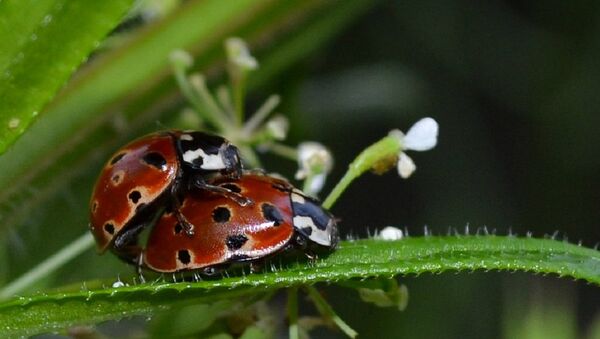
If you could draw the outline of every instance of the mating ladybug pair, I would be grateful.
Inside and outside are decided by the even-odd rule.
[[[284,180],[258,173],[242,171],[238,149],[222,137],[195,131],[166,131],[147,135],[128,144],[115,153],[102,170],[94,189],[90,204],[90,228],[102,253],[109,248],[123,260],[157,272],[171,272],[195,270],[210,274],[233,263],[252,262],[289,250],[301,250],[308,254],[323,250],[335,249],[338,239],[335,219],[315,200],[307,196]],[[152,226],[145,248],[138,243],[139,235],[146,226]]]

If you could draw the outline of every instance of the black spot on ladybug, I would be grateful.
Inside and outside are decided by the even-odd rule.
[[[98,202],[96,201],[94,201],[92,205],[92,212],[95,213],[97,209],[98,205]]]
[[[230,210],[226,207],[220,206],[216,208],[215,208],[212,213],[213,220],[218,223],[223,223],[229,221],[231,214]]]
[[[178,259],[182,264],[187,265],[191,262],[191,258],[190,254],[188,250],[180,250],[179,252],[178,250],[177,257]]]
[[[167,163],[166,159],[160,153],[156,152],[152,152],[145,154],[142,159],[143,162],[160,170],[163,171],[166,169],[166,165]]]
[[[133,191],[131,191],[128,196],[131,201],[136,205],[141,197],[141,193],[139,191],[135,190]]]
[[[263,203],[261,207],[263,216],[266,220],[274,222],[274,226],[279,226],[284,220],[282,215],[279,209],[273,205],[268,203]]]
[[[114,225],[110,223],[106,223],[104,226],[104,230],[108,233],[112,235],[114,234],[115,228],[114,230]]]
[[[327,226],[331,220],[331,216],[319,205],[312,201],[307,199],[304,203],[293,202],[292,207],[294,212],[294,216],[303,216],[310,217],[313,221],[316,227],[321,230],[326,230]]]
[[[242,234],[237,234],[239,235],[232,235],[227,237],[226,244],[228,248],[232,251],[240,249],[248,240],[246,236]]]
[[[220,185],[221,187],[226,188],[233,192],[237,193],[241,193],[242,189],[237,185],[231,183],[228,183]]]
[[[125,153],[121,153],[112,158],[111,162],[110,160],[110,165],[114,165],[115,164],[120,160],[127,154]]]
[[[180,234],[183,230],[183,226],[179,223],[177,223],[174,228],[175,235],[176,234]]]

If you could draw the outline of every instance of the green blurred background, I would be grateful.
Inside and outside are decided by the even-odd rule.
[[[433,151],[413,156],[418,168],[411,180],[401,181],[392,175],[364,177],[346,193],[335,208],[345,231],[364,236],[366,228],[375,229],[387,224],[406,226],[412,235],[422,235],[424,225],[437,234],[447,234],[449,226],[463,233],[467,224],[471,232],[484,225],[500,234],[530,232],[539,237],[559,231],[559,236],[592,247],[600,240],[600,58],[600,3],[591,1],[481,1],[395,1],[382,3],[360,19],[306,65],[296,100],[289,108],[299,116],[309,137],[321,140],[333,149],[338,165],[331,178],[338,178],[357,150],[393,127],[405,127],[423,116],[433,116],[440,124],[439,146]],[[438,338],[544,337],[549,338],[584,337],[600,310],[600,291],[582,283],[519,274],[479,273],[399,279],[408,285],[412,297],[406,312],[398,314],[353,302],[348,306],[340,293],[335,300],[339,310],[358,331],[371,337]]]
[[[367,175],[353,184],[332,210],[341,220],[341,233],[362,237],[389,224],[407,228],[411,236],[422,236],[425,225],[434,234],[474,232],[483,227],[500,235],[532,233],[535,237],[553,236],[592,247],[600,240],[600,157],[598,145],[600,141],[600,2],[591,1],[382,1],[376,2],[315,51],[285,67],[283,72],[258,83],[251,93],[248,108],[256,108],[270,93],[281,93],[283,101],[279,110],[292,120],[290,144],[313,139],[331,147],[337,163],[324,192],[329,190],[358,152],[394,128],[406,129],[423,116],[433,116],[440,124],[439,145],[433,152],[411,155],[419,168],[408,181],[392,173],[383,176]],[[341,316],[365,338],[591,338],[600,333],[600,290],[584,283],[517,273],[478,272],[399,278],[408,286],[411,298],[406,312],[369,306],[345,290],[327,286],[325,293]],[[100,154],[79,174],[32,211],[8,236],[4,281],[16,276],[85,231],[87,202],[93,181],[106,154]],[[42,284],[57,285],[93,278],[114,278],[131,274],[131,269],[110,256],[100,257],[90,251]],[[168,125],[183,103],[180,98],[158,108],[160,114],[141,128],[121,136],[123,140]],[[266,156],[268,170],[293,176],[296,164]],[[135,16],[116,31],[128,33],[147,23]],[[315,337],[343,336],[330,331],[316,331]],[[303,312],[312,312],[306,303]]]

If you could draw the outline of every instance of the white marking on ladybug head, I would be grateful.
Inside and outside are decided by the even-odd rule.
[[[305,199],[304,196],[297,192],[299,191],[295,190],[291,193],[291,198],[292,202],[297,202],[295,203],[303,204],[305,203]]]
[[[193,137],[189,134],[183,134],[179,137],[181,140],[192,141],[193,139]]]
[[[319,229],[315,224],[312,218],[308,216],[295,216],[293,219],[294,226],[298,229],[304,229],[308,228],[311,230],[302,232],[312,241],[320,245],[327,246],[332,246],[332,234],[331,229],[332,223],[331,219],[327,226],[324,230]]]
[[[226,168],[223,158],[220,152],[216,154],[208,154],[204,152],[201,148],[194,150],[190,150],[186,151],[183,155],[183,160],[188,163],[192,164],[199,158],[203,159],[202,160],[200,168],[207,170],[220,170]]]

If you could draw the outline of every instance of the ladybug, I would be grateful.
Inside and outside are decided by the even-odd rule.
[[[179,210],[191,224],[194,230],[192,235],[186,234],[174,212],[166,213],[161,216],[150,232],[146,246],[138,258],[140,266],[160,273],[196,270],[206,275],[211,275],[232,264],[246,262],[255,264],[258,260],[290,250],[299,250],[311,257],[312,253],[335,249],[338,241],[337,225],[333,216],[314,199],[307,196],[286,181],[271,176],[252,173],[245,173],[241,178],[233,180],[225,177],[216,178],[212,183],[217,186],[239,193],[251,199],[253,203],[244,207],[234,203],[229,199],[212,191],[202,190],[188,191]]]
[[[145,226],[151,223],[159,211],[167,206],[177,209],[180,197],[188,190],[194,188],[214,192],[232,199],[241,205],[248,204],[249,200],[226,188],[209,184],[206,180],[213,174],[222,173],[231,178],[239,178],[242,172],[242,168],[238,149],[222,137],[196,131],[186,131],[168,130],[147,135],[135,140],[118,150],[104,166],[95,185],[90,203],[90,229],[96,240],[100,254],[110,246],[119,255],[126,258],[132,255],[124,250],[137,242],[137,236]],[[191,232],[189,224],[180,216],[180,220],[187,232]]]

